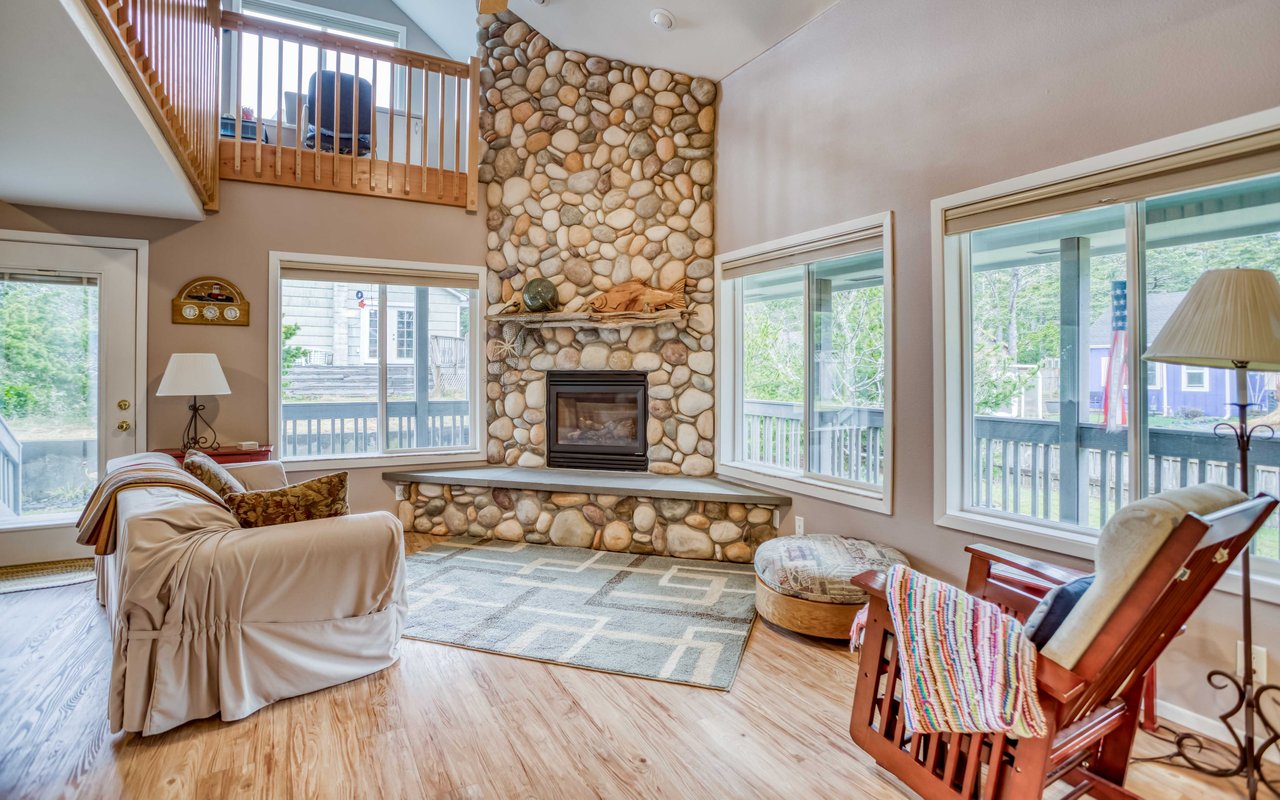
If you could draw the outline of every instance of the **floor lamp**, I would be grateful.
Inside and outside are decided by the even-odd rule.
[[[1248,453],[1253,435],[1260,432],[1269,438],[1274,432],[1266,425],[1249,427],[1247,410],[1251,406],[1248,371],[1280,371],[1280,283],[1271,271],[1256,269],[1222,269],[1205,272],[1190,289],[1144,354],[1144,360],[1188,366],[1235,369],[1237,424],[1219,423],[1214,432],[1221,436],[1234,436],[1239,449],[1240,490],[1249,493]],[[1244,658],[1243,679],[1218,669],[1208,674],[1209,683],[1216,688],[1234,687],[1238,693],[1237,702],[1221,718],[1235,744],[1235,764],[1220,768],[1199,760],[1191,754],[1204,750],[1204,741],[1194,734],[1180,734],[1175,740],[1177,751],[1167,758],[1181,758],[1193,770],[1221,777],[1245,776],[1250,799],[1256,797],[1260,783],[1280,793],[1262,774],[1262,755],[1276,742],[1271,733],[1275,728],[1262,719],[1263,729],[1258,728],[1263,694],[1279,689],[1274,685],[1256,685],[1252,665],[1252,611],[1250,554],[1247,548],[1241,556]],[[1242,708],[1245,733],[1242,740],[1229,721]]]

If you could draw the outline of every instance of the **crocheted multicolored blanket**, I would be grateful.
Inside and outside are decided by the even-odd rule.
[[[906,727],[914,732],[1007,733],[1020,737],[1041,737],[1047,734],[1044,716],[1038,701],[1035,669],[1037,649],[1022,632],[1022,625],[993,604],[973,597],[957,588],[897,564],[888,573],[886,596],[897,636]]]

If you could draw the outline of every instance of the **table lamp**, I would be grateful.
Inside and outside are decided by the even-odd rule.
[[[173,353],[170,358],[156,394],[158,396],[191,396],[191,402],[188,408],[192,414],[183,433],[183,450],[198,449],[218,450],[219,445],[215,431],[202,414],[206,407],[198,402],[198,395],[227,395],[231,393],[217,356],[211,353]],[[208,437],[200,435],[199,428],[201,424],[210,431]]]
[[[1242,269],[1208,270],[1197,280],[1145,352],[1143,359],[1181,365],[1235,369],[1237,424],[1219,423],[1214,430],[1217,435],[1234,435],[1239,449],[1239,489],[1249,493],[1248,453],[1254,432],[1274,433],[1268,425],[1248,426],[1249,391],[1248,370],[1280,371],[1280,282],[1270,270]],[[1250,551],[1246,547],[1241,557],[1243,608],[1244,668],[1242,681],[1221,671],[1210,672],[1210,682],[1217,686],[1217,678],[1235,684],[1244,713],[1245,730],[1234,767],[1219,769],[1203,766],[1189,758],[1183,743],[1196,745],[1179,736],[1179,754],[1195,769],[1221,775],[1243,775],[1246,779],[1250,798],[1256,796],[1261,773],[1263,751],[1272,743],[1263,730],[1264,745],[1257,748],[1255,718],[1260,712],[1259,699],[1268,686],[1255,687],[1252,663],[1252,638]]]

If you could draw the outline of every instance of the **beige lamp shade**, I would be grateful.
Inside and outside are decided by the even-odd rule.
[[[170,358],[156,395],[163,396],[229,395],[231,392],[216,355],[209,353],[173,353]]]
[[[1144,360],[1205,367],[1228,368],[1244,365],[1254,371],[1280,371],[1280,283],[1271,271],[1256,269],[1221,269],[1205,272],[1190,289],[1143,356]]]

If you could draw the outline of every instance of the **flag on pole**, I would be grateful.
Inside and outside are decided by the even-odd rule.
[[[1108,365],[1104,381],[1103,413],[1106,432],[1115,432],[1127,426],[1127,411],[1124,394],[1127,375],[1127,356],[1128,344],[1127,321],[1127,299],[1126,280],[1112,281],[1111,302],[1111,342]]]

